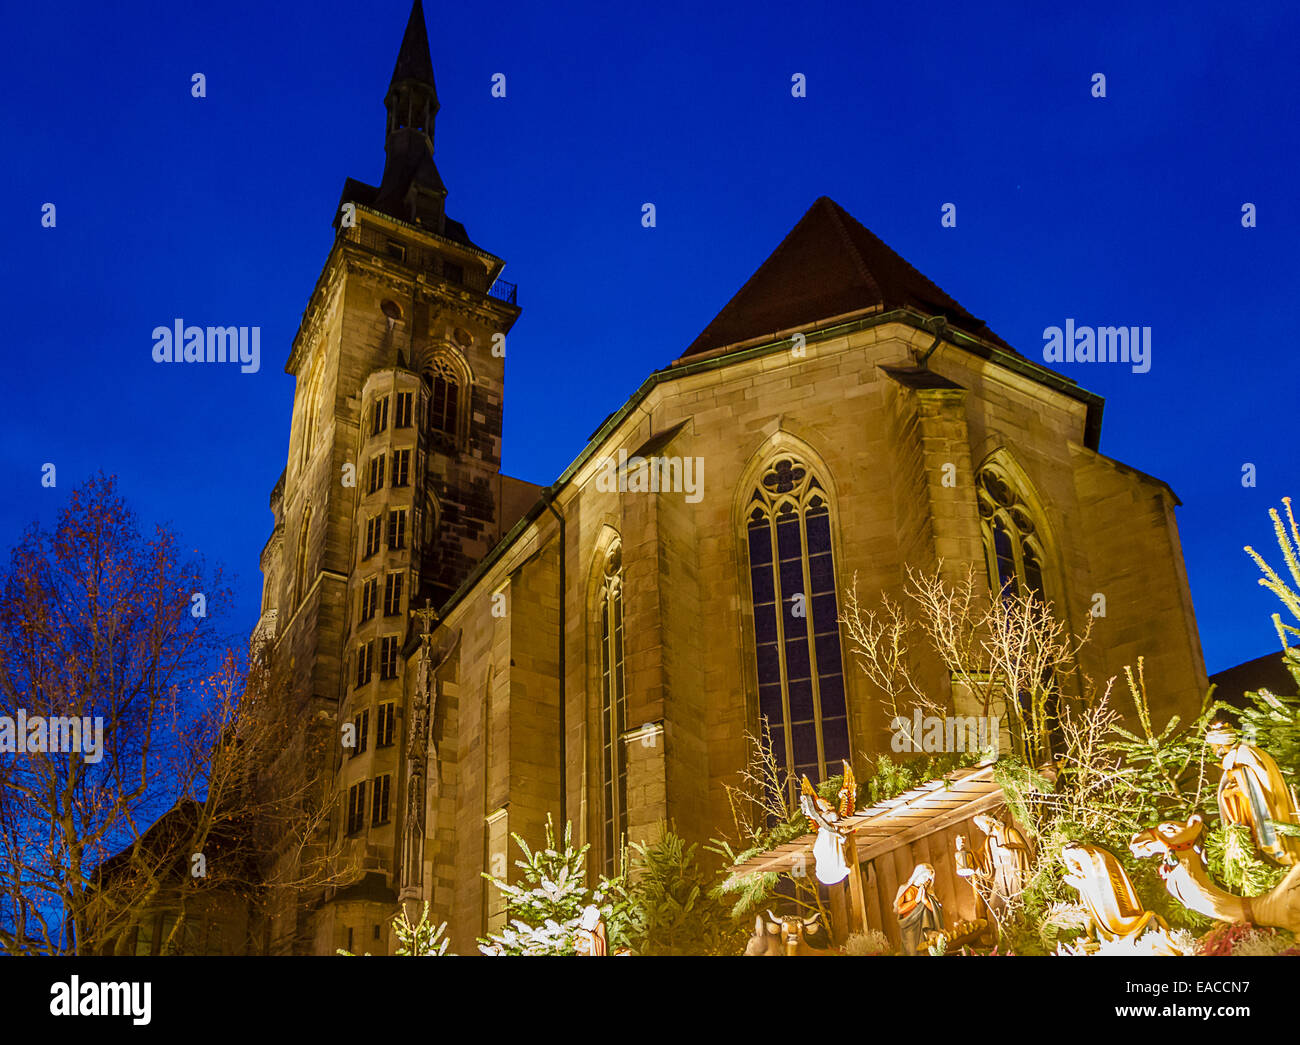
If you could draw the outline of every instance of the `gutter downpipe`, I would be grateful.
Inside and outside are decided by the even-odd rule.
[[[567,687],[566,664],[566,596],[567,592],[566,575],[566,536],[565,519],[556,509],[553,502],[554,492],[550,486],[542,491],[541,497],[545,505],[558,522],[560,551],[559,568],[559,590],[558,692],[559,762],[559,808],[561,820],[567,825],[567,782],[566,777],[567,757],[566,692]]]
[[[930,357],[942,342],[947,328],[947,322],[946,317],[939,315],[933,315],[926,321],[927,328],[933,322],[935,339],[931,346],[918,358],[918,366],[925,369]]]

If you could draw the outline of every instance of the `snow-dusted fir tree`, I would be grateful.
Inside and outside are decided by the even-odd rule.
[[[518,834],[511,835],[525,857],[515,863],[524,873],[518,885],[484,874],[505,897],[508,923],[500,932],[479,941],[481,952],[490,955],[576,955],[575,937],[587,906],[597,906],[605,923],[611,948],[624,942],[626,934],[625,902],[621,879],[610,880],[603,877],[594,889],[587,888],[585,860],[589,845],[575,851],[571,843],[571,824],[566,823],[562,847],[557,847],[553,822],[548,814],[545,849],[532,850]]]
[[[425,901],[421,918],[418,923],[412,923],[404,908],[392,922],[393,930],[400,944],[395,954],[399,956],[445,956],[449,942],[443,935],[447,925],[446,921],[435,927],[429,919],[429,901]],[[346,956],[353,956],[346,949],[339,949],[337,953]]]
[[[399,956],[445,956],[449,942],[443,935],[447,925],[445,921],[435,927],[429,919],[429,910],[430,902],[425,900],[421,918],[418,923],[411,923],[405,909],[393,921],[393,928],[401,946],[394,952]]]

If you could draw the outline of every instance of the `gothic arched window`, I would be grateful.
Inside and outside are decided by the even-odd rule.
[[[831,508],[826,490],[806,464],[790,453],[774,457],[764,472],[747,505],[746,528],[757,666],[758,710],[770,732],[773,757],[792,789],[804,773],[817,782],[825,779],[851,754],[839,631],[836,585],[831,536]]]
[[[428,422],[431,430],[440,433],[453,440],[457,439],[462,403],[462,391],[461,376],[450,362],[444,358],[436,358],[425,373],[430,389],[428,412]]]
[[[624,616],[622,584],[623,580],[621,542],[615,540],[605,553],[597,592],[600,645],[602,833],[605,873],[611,877],[618,872],[618,857],[627,832],[627,768],[623,737],[626,726],[626,693],[624,677]]]
[[[976,487],[987,568],[991,590],[1014,596],[1026,591],[1046,603],[1046,595],[1043,577],[1043,546],[1030,510],[1008,477],[995,465],[986,465],[978,473]]]
[[[298,607],[306,590],[306,579],[309,531],[311,515],[311,507],[309,503],[303,508],[298,538],[297,553],[295,563],[295,576],[294,607]]]
[[[317,362],[312,368],[303,391],[300,407],[301,411],[299,472],[305,468],[311,456],[316,436],[318,415],[320,410],[320,392],[322,383],[323,363]]]
[[[1015,472],[994,458],[979,469],[975,480],[986,563],[991,592],[1000,592],[1009,605],[1020,596],[1031,596],[1044,614],[1049,604],[1045,572],[1047,538],[1024,494],[1025,484],[1014,478]],[[1055,666],[1048,663],[1036,681],[1021,679],[1015,699],[1020,707],[1010,725],[1018,756],[1037,764],[1063,742],[1058,719],[1059,695]]]

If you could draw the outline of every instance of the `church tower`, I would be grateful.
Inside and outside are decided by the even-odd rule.
[[[434,161],[434,126],[439,107],[422,4],[414,1],[385,99],[385,165],[378,187],[347,178],[335,215],[335,240],[302,319],[286,367],[296,383],[287,466],[272,494],[275,529],[263,553],[264,600],[257,636],[289,679],[292,713],[301,724],[301,749],[287,750],[272,771],[290,787],[315,780],[336,802],[325,845],[337,856],[338,876],[282,902],[270,921],[262,947],[272,953],[333,952],[335,945],[381,953],[397,899],[404,808],[403,731],[408,715],[404,665],[423,627],[414,611],[443,604],[513,521],[502,510],[529,495],[532,487],[500,475],[505,336],[519,316],[514,287],[499,278],[505,262],[476,245],[445,207],[448,193]],[[275,880],[295,880],[287,852],[270,857]]]

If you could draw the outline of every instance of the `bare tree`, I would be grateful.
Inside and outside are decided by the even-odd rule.
[[[1090,685],[1078,670],[1077,653],[1087,643],[1089,628],[1080,636],[1071,635],[1046,603],[1029,591],[989,597],[972,566],[955,582],[944,579],[940,569],[929,575],[909,567],[902,602],[883,596],[877,609],[866,608],[858,597],[856,574],[841,618],[855,658],[868,678],[882,693],[893,716],[907,718],[904,702],[941,717],[952,710],[922,679],[919,668],[928,661],[942,665],[954,687],[963,687],[982,716],[1000,711],[1010,716],[1017,755],[1034,765],[1050,755],[1053,734],[1059,735],[1062,694],[1069,692],[1084,700]]]
[[[168,947],[175,949],[192,898],[224,889],[249,902],[266,889],[255,859],[270,843],[310,846],[320,819],[329,816],[328,790],[320,785],[279,793],[258,771],[284,743],[287,717],[274,712],[282,691],[259,664],[247,674],[218,628],[231,597],[218,571],[208,572],[200,558],[184,556],[176,533],[161,525],[145,536],[109,477],[97,476],[74,490],[51,532],[32,525],[14,552],[0,588],[0,914],[0,947],[22,952],[88,954],[119,946],[128,928],[163,900],[180,910]]]
[[[184,948],[192,918],[202,918],[219,901],[241,903],[251,923],[274,907],[281,894],[334,883],[337,848],[324,844],[336,803],[327,779],[307,776],[288,781],[269,771],[277,756],[291,744],[294,718],[285,711],[287,686],[266,661],[256,659],[246,672],[230,652],[219,670],[204,682],[206,712],[200,726],[186,736],[176,768],[181,794],[164,818],[147,827],[130,821],[131,843],[95,872],[91,938],[122,953],[131,945],[131,931],[152,909],[164,905],[173,916],[169,933],[159,943],[159,953],[180,953]],[[271,852],[290,859],[266,860]]]

